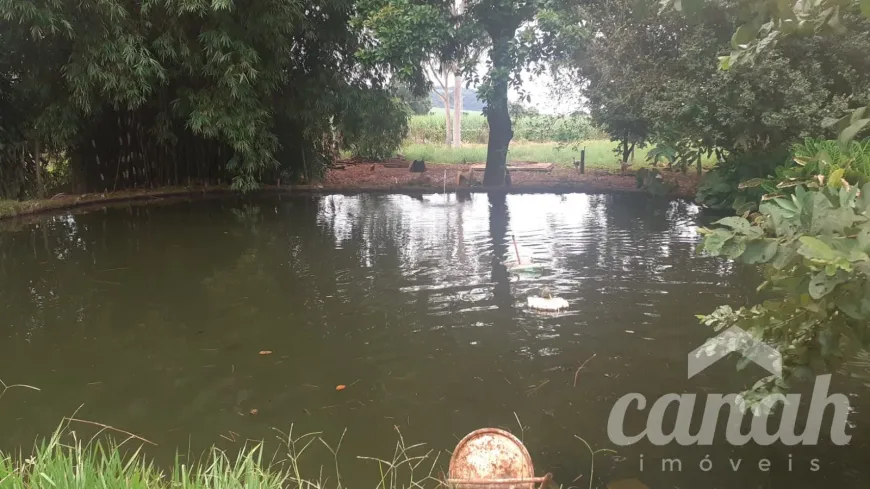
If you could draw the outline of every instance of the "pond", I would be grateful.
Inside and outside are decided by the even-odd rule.
[[[213,444],[230,450],[248,440],[274,440],[279,431],[317,432],[334,445],[342,435],[343,475],[366,487],[378,468],[356,456],[388,457],[400,434],[408,444],[422,442],[434,450],[451,450],[466,433],[481,427],[502,427],[523,438],[539,472],[552,471],[563,486],[589,486],[590,447],[617,451],[595,455],[595,486],[623,478],[638,478],[651,487],[866,487],[870,472],[865,462],[868,439],[864,368],[837,377],[832,389],[851,396],[850,445],[841,448],[823,439],[819,447],[731,446],[722,438],[711,446],[654,446],[646,440],[620,448],[608,439],[607,421],[616,400],[629,393],[642,393],[650,402],[666,393],[739,393],[765,373],[754,367],[738,373],[731,356],[687,381],[686,355],[713,333],[694,318],[724,304],[740,306],[756,299],[757,271],[696,253],[700,209],[688,202],[659,200],[641,195],[339,195],[198,200],[60,215],[25,224],[7,222],[0,236],[0,380],[39,387],[40,391],[9,389],[0,400],[0,450],[29,448],[38,436],[49,434],[66,415],[131,431],[159,445],[148,449],[160,460],[170,460],[175,451],[198,453]],[[571,304],[563,313],[536,313],[526,306],[527,297],[545,286]],[[514,256],[513,236],[520,255],[546,265],[541,276],[516,276],[502,264]],[[642,431],[647,414],[632,408],[625,432]],[[331,467],[331,455],[319,447],[308,463]],[[662,468],[664,458],[681,459],[682,471]],[[709,455],[713,470],[703,472],[698,463]],[[761,459],[770,459],[769,472],[758,468]]]

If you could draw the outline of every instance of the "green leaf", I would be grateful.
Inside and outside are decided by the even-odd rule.
[[[860,3],[860,8],[861,12],[867,17],[870,18],[870,0],[861,0]]]
[[[741,238],[742,239],[733,239],[728,241],[723,245],[721,249],[720,254],[724,255],[732,259],[740,258],[745,251],[747,246],[746,240]]]
[[[776,255],[776,253],[779,248],[779,241],[772,239],[767,239],[763,240],[751,241],[746,244],[746,249],[741,257],[742,262],[752,265],[758,263],[766,263],[773,259]]]
[[[834,171],[830,174],[828,178],[827,185],[830,189],[836,189],[842,186],[841,181],[845,173],[845,169],[841,168]]]
[[[751,264],[767,263],[775,257],[779,248],[779,244],[777,240],[773,239],[766,239],[747,242],[745,250],[741,257],[741,261]]]
[[[828,245],[815,237],[809,236],[802,236],[799,240],[802,245],[798,252],[804,257],[826,261],[834,261],[837,257],[837,253]]]
[[[799,213],[799,209],[796,204],[792,201],[781,197],[774,198],[774,202],[784,209],[791,212],[795,213]]]
[[[740,26],[733,35],[731,40],[731,44],[734,49],[738,49],[750,43],[755,40],[758,34],[758,27],[754,26],[749,23]]]
[[[818,153],[817,158],[820,164],[820,169],[824,170],[827,166],[831,165],[832,159],[830,155],[827,150],[823,149]]]
[[[727,71],[731,66],[732,62],[732,58],[729,54],[725,56],[721,56],[718,58],[719,62],[719,66],[720,70]]]
[[[716,229],[711,233],[706,236],[703,244],[706,251],[715,256],[719,254],[727,241],[734,237],[734,233],[720,228],[721,229]]]
[[[848,125],[852,123],[850,114],[837,119],[833,118],[827,118],[823,119],[822,123],[822,127],[827,128],[832,128],[841,131],[845,129]]]
[[[867,124],[870,123],[870,119],[860,119],[850,124],[846,129],[842,131],[838,139],[841,145],[845,147],[850,142],[855,138],[860,131],[862,131]]]
[[[794,258],[797,254],[795,248],[792,246],[783,245],[778,247],[777,252],[772,263],[773,267],[778,270],[780,270],[790,265]]]
[[[754,188],[759,186],[766,181],[762,178],[754,178],[740,183],[738,186],[738,189]]]
[[[834,290],[836,286],[845,282],[848,276],[846,273],[840,273],[830,277],[825,271],[820,271],[811,278],[809,285],[809,293],[812,298],[818,300],[824,297]]]
[[[715,222],[715,224],[723,225],[732,229],[745,235],[756,234],[760,234],[760,231],[753,229],[749,221],[741,217],[731,216],[732,217],[727,217]]]

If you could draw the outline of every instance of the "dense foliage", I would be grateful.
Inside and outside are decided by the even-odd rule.
[[[787,391],[795,379],[810,377],[813,372],[834,370],[859,347],[866,347],[870,341],[870,235],[870,185],[864,186],[859,195],[858,187],[844,187],[841,181],[819,179],[824,185],[810,192],[799,185],[792,196],[774,198],[763,203],[759,213],[748,218],[730,217],[717,222],[724,227],[705,231],[704,250],[715,256],[724,256],[749,264],[764,264],[766,282],[761,287],[772,290],[773,298],[755,306],[736,309],[723,305],[709,315],[702,317],[702,321],[718,330],[736,325],[774,345],[783,355],[784,376],[781,380],[774,377],[765,378],[754,387],[754,396]]]
[[[730,257],[749,264],[764,264],[766,281],[761,286],[771,290],[773,298],[761,304],[736,310],[724,305],[700,320],[719,329],[736,324],[776,347],[783,356],[784,378],[768,377],[755,384],[748,394],[748,402],[755,403],[768,394],[788,392],[794,381],[837,368],[843,361],[851,359],[857,350],[868,348],[870,303],[870,183],[860,188],[853,183],[866,181],[867,145],[853,141],[870,124],[870,106],[867,102],[868,83],[862,79],[853,86],[859,96],[848,100],[847,115],[823,123],[838,132],[838,142],[809,140],[795,148],[793,161],[776,169],[774,181],[758,179],[754,183],[773,192],[765,195],[758,213],[728,218],[716,223],[725,227],[705,231],[704,249],[711,254]],[[849,47],[867,36],[866,18],[870,18],[870,2],[823,0],[816,2],[747,0],[741,12],[742,23],[732,37],[733,52],[720,58],[720,66],[726,70],[764,63],[776,49],[809,35],[809,42],[839,42]],[[866,68],[850,74],[850,65],[830,65],[835,81],[868,74]],[[826,46],[836,61],[837,44]],[[867,62],[866,49],[854,58]],[[698,7],[693,1],[684,6]]]
[[[335,153],[334,130],[349,129],[341,141],[346,148],[370,148],[371,133],[359,129],[360,110],[386,109],[389,116],[398,113],[386,84],[391,70],[390,62],[373,62],[355,56],[375,41],[353,22],[359,12],[355,1],[298,0],[216,1],[107,0],[99,2],[8,0],[0,3],[0,144],[0,197],[21,197],[42,191],[41,174],[55,161],[68,163],[74,190],[80,192],[139,186],[232,181],[235,188],[250,189],[265,181],[318,171]],[[379,135],[403,135],[404,127],[389,119],[373,130]]]
[[[543,62],[562,58],[585,38],[586,30],[583,26],[584,11],[579,0],[521,0],[468,0],[462,13],[454,12],[452,0],[434,0],[415,2],[404,0],[367,0],[365,4],[366,18],[364,24],[381,42],[364,50],[364,58],[406,66],[406,76],[416,75],[414,69],[424,61],[433,59],[445,65],[460,63],[469,83],[477,85],[479,98],[485,102],[484,110],[489,126],[487,163],[484,178],[484,185],[503,185],[505,181],[505,165],[508,148],[514,134],[508,103],[508,88],[522,90],[523,71],[530,68],[534,74],[544,70]],[[478,59],[470,53],[487,52],[485,69],[478,73]]]
[[[660,9],[657,2],[641,0],[603,0],[588,10],[595,34],[587,49],[579,49],[569,67],[589,81],[583,94],[587,96],[594,120],[624,145],[620,157],[627,158],[632,145],[650,141],[667,144],[683,166],[696,161],[698,154],[715,154],[723,161],[728,154],[765,150],[778,151],[807,136],[836,135],[828,120],[841,115],[847,108],[870,101],[870,39],[870,22],[856,13],[842,13],[840,21],[850,29],[840,37],[792,37],[779,42],[753,63],[740,63],[723,72],[715,61],[718,55],[730,52],[735,28],[743,11],[738,1],[701,2],[688,14],[670,9]]]

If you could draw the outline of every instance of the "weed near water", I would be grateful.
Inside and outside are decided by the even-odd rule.
[[[168,472],[159,467],[139,448],[124,445],[143,440],[134,435],[119,444],[106,437],[83,440],[65,423],[52,436],[38,444],[31,455],[0,453],[0,489],[140,489],[278,489],[295,488],[302,489],[345,488],[337,463],[341,440],[334,449],[315,432],[295,437],[292,431],[279,435],[280,449],[273,457],[266,457],[262,444],[246,446],[234,457],[214,446],[197,461],[184,464],[182,456],[176,456],[174,465]],[[380,478],[370,486],[374,489],[425,488],[439,484],[433,475],[439,458],[433,451],[422,451],[422,445],[406,446],[401,436],[391,459],[357,457],[378,463]],[[322,469],[312,475],[304,471],[299,459],[314,444],[324,444],[336,459],[334,477],[325,476]]]

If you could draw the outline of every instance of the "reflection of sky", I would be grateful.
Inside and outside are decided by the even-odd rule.
[[[490,202],[485,194],[475,194],[462,202],[453,195],[434,194],[415,198],[408,196],[327,196],[319,202],[318,222],[333,237],[336,248],[350,247],[359,250],[358,265],[384,274],[379,264],[391,256],[398,262],[401,281],[400,291],[411,294],[427,291],[427,302],[431,314],[485,310],[498,307],[490,300],[494,293],[492,279],[493,239],[500,240],[507,255],[499,258],[513,261],[518,251],[522,261],[532,260],[545,266],[546,274],[535,280],[524,280],[512,286],[517,304],[522,308],[525,296],[545,285],[567,299],[589,286],[598,286],[597,293],[618,294],[637,289],[648,297],[637,302],[649,306],[646,316],[654,319],[656,297],[670,292],[668,284],[687,283],[688,279],[683,272],[688,261],[696,257],[698,206],[680,201],[669,202],[637,196],[636,201],[614,206],[612,196],[577,194],[531,194],[507,196],[508,224],[505,237],[490,236]],[[713,284],[729,273],[733,265],[725,260],[705,260],[703,267],[712,267],[713,276],[700,275],[690,279]]]

